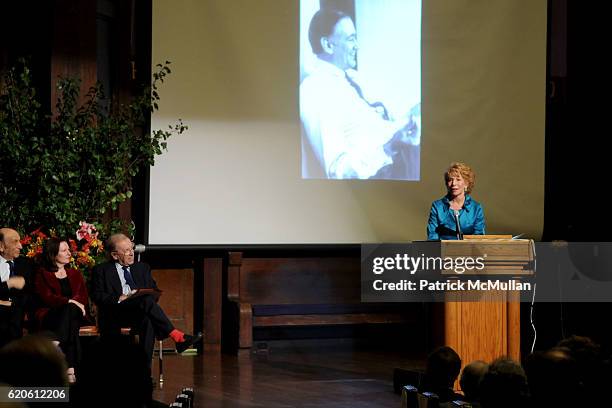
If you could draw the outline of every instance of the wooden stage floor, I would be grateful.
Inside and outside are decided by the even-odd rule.
[[[356,350],[352,345],[301,345],[272,346],[266,351],[233,355],[207,352],[198,356],[164,354],[164,385],[154,390],[154,399],[168,403],[172,402],[182,387],[193,387],[195,394],[195,408],[228,407],[318,407],[341,408],[400,407],[400,397],[393,393],[392,375],[394,367],[411,368],[423,368],[425,357],[398,352],[370,348]],[[158,378],[157,361],[153,367],[154,378]]]

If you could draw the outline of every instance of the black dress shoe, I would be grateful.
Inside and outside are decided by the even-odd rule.
[[[186,334],[184,336],[184,341],[182,342],[177,342],[175,343],[176,349],[178,353],[182,353],[183,352],[199,341],[203,338],[203,334],[202,333],[198,333],[198,334],[194,336]]]

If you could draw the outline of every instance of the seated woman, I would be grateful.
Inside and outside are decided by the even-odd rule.
[[[88,302],[88,295],[85,282],[80,272],[66,267],[70,263],[71,253],[67,241],[56,238],[49,238],[46,243],[42,255],[42,264],[40,270],[35,279],[35,290],[40,300],[40,307],[35,311],[35,316],[42,329],[50,331],[54,333],[65,356],[69,367],[67,372],[69,382],[75,382],[75,367],[79,364],[80,354],[79,330],[81,323],[85,323],[86,309]]]
[[[456,162],[451,164],[444,175],[447,191],[446,196],[432,203],[427,228],[428,240],[445,240],[462,239],[463,234],[474,235],[485,235],[485,224],[484,213],[481,205],[471,198],[470,194],[474,186],[475,175],[471,168],[463,163]]]

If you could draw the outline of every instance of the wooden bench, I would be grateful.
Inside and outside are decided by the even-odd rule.
[[[238,348],[251,348],[253,343],[253,329],[259,327],[317,326],[338,325],[403,323],[415,322],[413,308],[404,304],[377,304],[360,302],[361,296],[360,261],[358,257],[243,257],[243,252],[229,252],[227,298],[235,307],[237,327],[232,328],[237,332]]]
[[[94,325],[89,325],[91,326],[81,326],[79,332],[79,336],[86,337],[97,337],[100,335],[98,327]],[[121,328],[121,334],[126,336],[131,334],[131,328],[127,327],[123,328]]]

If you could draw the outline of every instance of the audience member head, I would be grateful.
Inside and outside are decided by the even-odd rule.
[[[70,262],[71,254],[70,248],[67,240],[55,237],[51,237],[46,240],[40,260],[41,261],[41,265],[44,269],[52,272],[56,272],[60,265],[65,265]]]
[[[106,242],[106,249],[109,259],[113,260],[123,266],[131,266],[134,262],[134,245],[130,238],[125,235],[120,233],[121,234],[114,234],[109,237]]]
[[[21,339],[13,341],[0,350],[0,381],[15,386],[38,386],[61,387],[67,386],[67,379],[66,375],[67,367],[64,357],[55,345],[47,338],[39,336],[27,336]]]
[[[428,356],[425,376],[427,382],[430,386],[442,388],[451,388],[458,376],[461,368],[461,360],[458,354],[451,348],[447,346],[443,346],[436,349]]]
[[[83,357],[79,378],[74,394],[75,402],[90,406],[123,406],[138,407],[148,405],[152,400],[152,390],[151,373],[145,352],[142,345],[128,343],[125,338],[112,338],[94,342]]]
[[[576,363],[578,377],[582,384],[584,390],[583,394],[593,401],[602,400],[607,394],[607,389],[612,381],[612,374],[610,364],[605,358],[600,346],[589,338],[581,336],[573,335],[558,342],[558,347],[565,348]]]
[[[573,335],[560,341],[557,345],[559,347],[567,348],[572,357],[579,363],[588,363],[597,361],[601,361],[601,350],[599,345],[587,337]]]
[[[517,363],[509,359],[504,358],[500,358],[491,363],[481,382],[481,404],[483,408],[513,408],[527,406],[529,397],[529,394],[526,375],[522,367]]]
[[[11,261],[18,257],[19,257],[22,246],[20,240],[20,236],[18,232],[13,229],[9,228],[0,228],[0,256],[1,256],[8,261]]]
[[[478,401],[480,397],[480,384],[485,374],[488,370],[488,365],[486,362],[479,360],[472,362],[464,367],[459,381],[461,388],[465,396],[468,401]]]
[[[575,360],[570,356],[568,348],[555,347],[547,351],[534,353],[527,358],[526,365],[526,370],[531,397],[536,406],[573,407],[579,400],[579,395],[581,391],[581,385],[579,379]]]

